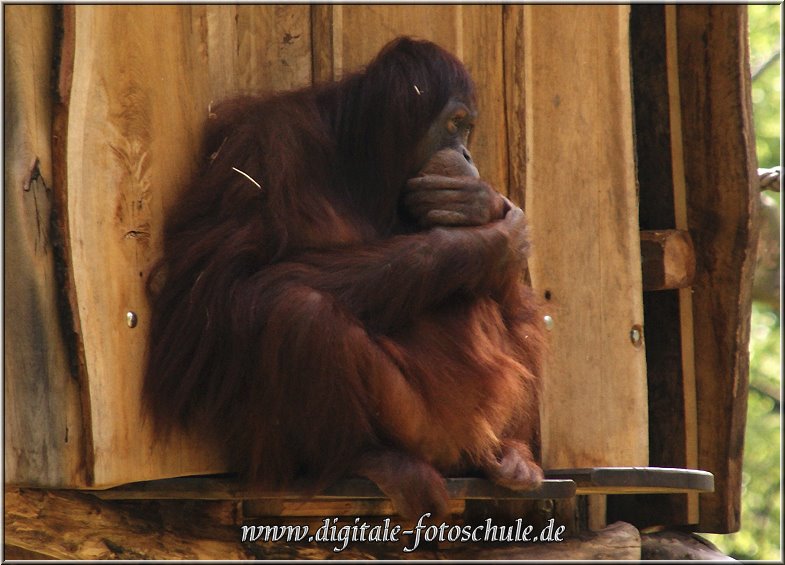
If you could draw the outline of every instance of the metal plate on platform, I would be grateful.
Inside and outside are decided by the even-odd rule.
[[[714,491],[714,478],[711,473],[700,470],[676,468],[646,467],[596,467],[594,468],[560,469],[547,470],[545,474],[547,479],[571,479],[577,484],[577,495],[590,494],[643,494],[709,492]]]
[[[96,496],[103,499],[183,499],[208,500],[298,499],[322,500],[337,499],[387,499],[386,495],[370,480],[359,478],[344,479],[326,489],[311,496],[306,488],[301,489],[295,488],[284,491],[263,490],[245,486],[231,478],[201,477],[184,477],[127,484],[109,489],[90,491]],[[538,488],[530,491],[514,491],[480,478],[448,478],[446,484],[450,498],[459,499],[553,499],[570,498],[576,494],[576,485],[573,480],[565,478],[546,479]]]

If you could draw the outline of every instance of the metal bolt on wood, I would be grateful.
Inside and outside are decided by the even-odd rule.
[[[640,348],[642,346],[643,338],[643,330],[640,325],[636,324],[632,328],[630,332],[630,339],[632,343],[636,348]]]
[[[138,318],[136,313],[131,311],[128,311],[126,315],[126,321],[129,328],[134,328],[137,326],[138,322]]]

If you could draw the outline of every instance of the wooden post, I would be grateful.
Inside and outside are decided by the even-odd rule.
[[[715,474],[715,493],[701,495],[700,531],[735,532],[740,526],[741,469],[746,418],[749,362],[748,351],[750,324],[752,278],[758,233],[753,227],[758,214],[759,201],[750,94],[746,6],[677,6],[679,75],[685,173],[687,192],[687,221],[695,244],[697,265],[693,299],[695,370],[697,401],[697,445],[698,467]]]

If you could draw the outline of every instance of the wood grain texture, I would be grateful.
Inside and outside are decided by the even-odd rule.
[[[544,467],[645,466],[648,462],[647,394],[644,349],[631,341],[631,328],[642,325],[642,298],[629,64],[628,7],[572,6],[526,6],[524,10],[526,127],[526,208],[531,226],[534,249],[529,265],[534,290],[549,299],[548,313],[553,319],[541,411]]]
[[[52,115],[53,108],[51,74],[54,54],[55,10],[53,6],[17,6],[4,6],[5,25],[4,74],[4,189],[4,349],[5,483],[56,486],[85,484],[84,454],[85,442],[78,381],[72,369],[62,318],[58,278],[57,240],[59,236],[53,224]]]
[[[526,94],[525,67],[524,9],[522,5],[505,5],[503,10],[505,110],[507,141],[507,162],[509,185],[508,196],[525,209],[526,199],[526,176],[528,163],[526,151],[526,109],[525,98]]]
[[[414,6],[392,5],[332,5],[314,7],[314,64],[316,80],[331,80],[360,69],[389,41],[400,35],[407,35],[433,41],[453,53],[464,62],[478,87],[479,120],[472,134],[470,149],[482,176],[502,193],[508,194],[507,143],[503,74],[502,6],[489,5],[426,5]]]
[[[177,437],[169,443],[154,442],[149,425],[142,418],[139,400],[149,312],[143,283],[159,251],[163,216],[195,168],[202,125],[212,103],[233,92],[284,89],[310,81],[309,12],[307,7],[149,6],[74,6],[72,35],[63,41],[73,43],[73,60],[65,108],[68,126],[63,142],[70,251],[89,391],[90,423],[93,436],[93,486],[107,486],[130,481],[224,470],[223,465],[198,438]],[[127,312],[135,312],[139,323],[134,329],[125,324]]]
[[[677,13],[679,75],[686,185],[689,189],[687,196],[687,218],[696,250],[697,270],[693,296],[694,333],[698,436],[698,467],[714,473],[716,484],[715,493],[701,495],[701,513],[700,530],[722,533],[736,531],[740,525],[741,470],[746,417],[749,362],[748,351],[752,285],[757,233],[753,226],[758,214],[759,203],[750,96],[746,7],[728,6],[678,6]]]
[[[216,101],[239,93],[256,94],[297,88],[309,85],[312,81],[310,11],[308,6],[195,5],[190,8],[192,24],[201,38],[198,50],[199,56],[207,66],[211,100]]]
[[[21,489],[11,489],[5,493],[5,545],[35,552],[47,559],[126,559],[131,560],[154,559],[248,559],[252,556],[244,550],[237,537],[238,528],[216,524],[215,502],[185,508],[174,521],[154,509],[150,510],[140,506],[131,509],[103,502],[85,493]]]
[[[675,531],[664,531],[641,535],[641,556],[642,560],[665,561],[713,561],[717,560],[728,561],[737,561],[722,553],[711,543],[697,535],[685,532]]]
[[[73,78],[69,86],[64,159],[67,163],[66,190],[72,265],[90,397],[90,423],[93,435],[93,485],[113,484],[151,475],[210,470],[209,453],[198,453],[198,444],[178,438],[173,443],[150,449],[154,442],[150,427],[140,425],[142,415],[139,403],[148,313],[143,283],[155,256],[161,219],[163,193],[186,182],[197,147],[197,112],[206,117],[206,104],[198,108],[199,92],[194,92],[175,108],[172,104],[186,79],[177,53],[183,48],[183,35],[177,33],[181,15],[177,7],[163,9],[73,6],[73,36],[64,40],[74,42]],[[132,330],[125,322],[128,311],[136,313],[140,324]],[[180,452],[180,458],[167,460],[165,452]],[[124,42],[108,42],[105,38],[123,35]],[[166,36],[167,48],[162,50],[158,42]],[[164,151],[167,146],[177,147],[178,151]]]

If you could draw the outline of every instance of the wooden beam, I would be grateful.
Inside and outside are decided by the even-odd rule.
[[[641,555],[641,536],[636,528],[621,521],[597,532],[587,533],[556,543],[462,543],[443,548],[422,542],[414,553],[403,552],[403,547],[412,547],[414,537],[402,532],[398,543],[366,543],[351,541],[343,552],[335,552],[334,547],[343,545],[338,541],[323,543],[313,541],[274,541],[241,542],[242,532],[240,524],[223,518],[223,508],[207,502],[118,502],[104,501],[81,492],[13,489],[6,492],[4,541],[9,555],[28,558],[83,559],[175,559],[186,560],[271,559],[282,560],[305,559],[475,559],[542,560],[565,559],[577,560],[600,559],[639,560]],[[338,523],[352,525],[353,520]]]
[[[16,551],[33,552],[48,559],[127,559],[131,560],[154,559],[252,559],[253,555],[245,550],[239,542],[238,527],[218,524],[214,502],[181,509],[189,511],[168,516],[158,507],[138,505],[133,509],[105,502],[82,492],[27,489],[8,489],[5,494],[5,520],[4,543]]]
[[[687,288],[692,284],[695,276],[695,253],[690,234],[685,230],[646,230],[641,232],[641,254],[643,285],[643,290],[646,291]]]
[[[504,547],[484,548],[477,544],[447,552],[437,554],[436,558],[459,559],[479,559],[485,561],[506,559],[511,560],[543,561],[562,560],[586,561],[591,560],[639,560],[641,555],[640,534],[636,528],[624,522],[617,522],[596,532],[585,533],[560,543],[530,544],[509,544]]]
[[[737,561],[722,553],[711,543],[697,535],[685,532],[675,531],[663,531],[661,532],[645,534],[641,536],[641,558],[645,560],[668,561],[691,561],[695,560],[710,561],[716,560],[731,561]]]
[[[697,267],[692,296],[694,320],[695,373],[697,397],[697,466],[715,474],[716,492],[701,495],[699,531],[723,533],[736,531],[740,527],[742,458],[746,419],[749,370],[749,343],[752,281],[757,243],[757,230],[753,229],[759,212],[758,182],[752,121],[746,7],[727,5],[680,6],[676,7],[682,135],[687,193],[687,222],[695,244]]]

